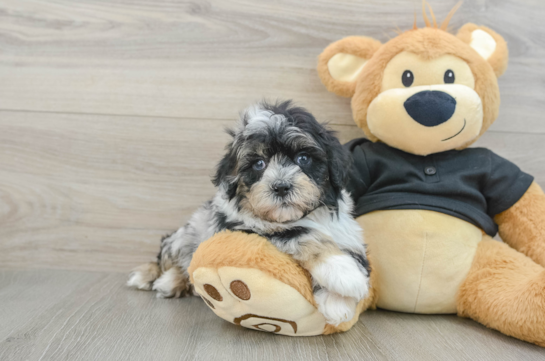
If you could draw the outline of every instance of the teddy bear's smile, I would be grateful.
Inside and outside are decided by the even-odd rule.
[[[465,129],[467,122],[465,118],[464,119],[464,123],[462,128],[459,132],[452,136],[448,138],[442,140],[442,141],[446,141],[451,139],[457,136]]]
[[[421,313],[452,313],[471,318],[503,333],[545,347],[545,283],[544,230],[545,196],[532,177],[513,164],[485,148],[469,148],[498,117],[500,97],[497,79],[506,70],[508,59],[507,45],[503,37],[486,27],[466,23],[455,36],[446,30],[455,7],[440,27],[433,18],[433,25],[422,10],[427,27],[408,30],[384,44],[365,36],[350,36],[329,45],[319,57],[318,72],[327,89],[339,95],[350,97],[354,120],[367,137],[353,140],[347,144],[353,155],[355,175],[348,190],[356,200],[356,216],[363,228],[376,275],[377,307],[395,311]],[[459,213],[469,211],[470,193],[477,195],[486,224],[475,222],[477,218]],[[492,239],[498,229],[504,244]],[[471,184],[469,193],[464,194],[463,184]]]
[[[444,92],[436,91],[422,91],[412,96],[405,101],[404,106],[408,113],[414,120],[423,125],[429,127],[439,125],[449,120],[455,111],[456,107],[456,99]],[[466,119],[464,117],[462,129],[452,136],[444,139],[441,141],[445,141],[453,138],[459,135],[464,130],[467,123]],[[454,74],[450,69],[445,74],[445,78],[448,73],[454,82]]]
[[[411,52],[403,51],[392,58],[385,67],[380,92],[370,103],[367,113],[367,122],[371,133],[389,145],[407,152],[420,155],[426,155],[445,151],[461,147],[475,139],[480,133],[483,122],[483,112],[481,99],[475,90],[475,80],[472,72],[466,62],[455,56],[448,54],[431,59],[427,59]]]
[[[433,84],[402,88],[394,88],[383,91],[370,103],[367,115],[367,122],[371,133],[388,145],[413,154],[424,155],[442,152],[460,147],[476,138],[481,130],[483,119],[482,103],[477,93],[468,86],[460,84]]]

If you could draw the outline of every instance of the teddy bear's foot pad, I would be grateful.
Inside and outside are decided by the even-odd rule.
[[[295,289],[260,270],[249,268],[223,267],[219,268],[198,267],[193,274],[193,278],[195,289],[213,311],[220,317],[232,323],[251,329],[292,336],[306,336],[323,334],[326,321],[322,314]]]

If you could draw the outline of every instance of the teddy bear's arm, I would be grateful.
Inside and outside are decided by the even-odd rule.
[[[531,258],[535,262],[545,267],[545,195],[542,189],[537,183],[533,182],[520,200],[507,210],[495,216],[495,221],[499,226],[499,233],[504,242]]]
[[[353,319],[336,326],[327,324],[323,316],[317,310],[318,305],[314,299],[312,281],[309,272],[303,268],[290,256],[281,252],[268,240],[258,235],[240,232],[222,231],[201,244],[194,254],[188,272],[197,292],[217,315],[228,321],[244,327],[293,336],[327,334],[347,331],[358,321],[360,313],[369,308],[375,309],[377,297],[375,289],[371,288],[368,297],[360,301]],[[371,284],[376,284],[376,272],[370,271]]]

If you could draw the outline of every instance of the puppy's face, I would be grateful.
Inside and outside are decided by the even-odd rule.
[[[252,107],[243,115],[240,127],[232,133],[234,140],[228,149],[228,153],[220,164],[216,178],[216,184],[224,188],[228,197],[236,199],[239,209],[248,211],[258,218],[271,222],[289,222],[298,220],[321,205],[329,205],[334,208],[342,187],[343,174],[338,174],[346,158],[341,146],[334,136],[318,123],[311,114],[299,108],[290,108],[289,103],[271,106],[262,104]]]
[[[241,207],[251,211],[259,218],[272,222],[285,222],[297,220],[318,206],[322,193],[321,186],[327,178],[327,166],[323,152],[310,137],[301,132],[299,128],[285,124],[274,125],[271,129],[265,121],[255,125],[251,125],[247,131],[249,137],[243,151],[247,153],[240,160],[238,190]],[[287,123],[282,116],[275,115],[268,121],[274,123]]]

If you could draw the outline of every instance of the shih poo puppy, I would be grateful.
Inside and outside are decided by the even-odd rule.
[[[143,265],[134,270],[129,277],[128,285],[141,289],[157,291],[157,297],[179,297],[193,293],[187,271],[194,252],[201,243],[220,231],[229,230],[256,233],[266,238],[281,251],[290,255],[311,274],[318,309],[325,317],[328,323],[336,325],[353,318],[358,301],[367,296],[369,285],[369,267],[361,228],[351,215],[353,203],[344,186],[350,167],[351,158],[331,131],[319,124],[310,112],[287,102],[272,104],[262,102],[252,106],[242,113],[238,126],[228,132],[233,138],[217,168],[213,182],[218,189],[215,197],[197,210],[186,225],[162,240],[157,262]]]

